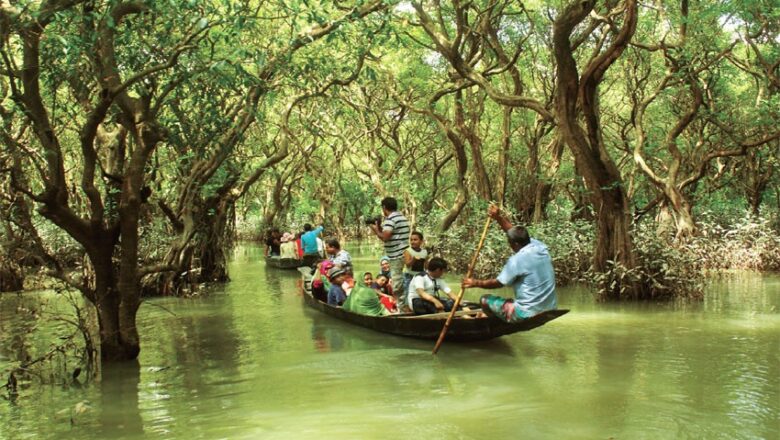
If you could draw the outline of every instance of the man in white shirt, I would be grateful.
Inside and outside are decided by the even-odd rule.
[[[442,278],[448,268],[447,262],[443,259],[438,257],[433,257],[428,263],[425,274],[416,275],[411,281],[408,292],[408,302],[415,314],[427,314],[448,311],[452,310],[456,297],[448,285]]]

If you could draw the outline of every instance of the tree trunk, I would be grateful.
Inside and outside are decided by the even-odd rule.
[[[574,156],[577,170],[583,178],[593,206],[596,210],[597,238],[592,265],[595,272],[606,272],[612,263],[619,264],[629,271],[637,266],[630,233],[631,211],[619,170],[610,157],[604,145],[599,118],[598,87],[607,69],[620,55],[635,31],[637,7],[635,0],[627,0],[623,27],[610,46],[601,54],[591,60],[580,78],[569,37],[572,32],[590,13],[594,5],[593,1],[572,3],[555,19],[553,35],[554,54],[557,62],[557,72],[556,113],[562,138],[570,148]],[[625,296],[638,297],[642,292],[641,285],[630,280],[623,284],[621,279],[602,287],[606,298],[619,298]],[[581,115],[585,121],[586,130],[579,125]]]
[[[0,293],[5,292],[11,292],[23,290],[24,276],[21,267],[13,261],[0,253]]]
[[[569,190],[570,197],[573,203],[573,207],[570,216],[570,221],[577,221],[579,220],[587,222],[594,222],[595,218],[594,211],[589,199],[585,194],[584,184],[581,177],[576,178],[577,184],[576,188],[573,191]]]
[[[744,164],[742,168],[743,183],[745,196],[748,204],[749,212],[756,218],[760,216],[760,207],[763,201],[764,193],[771,181],[774,174],[775,164],[772,160],[765,160],[756,151],[752,150],[744,157]]]
[[[512,125],[511,123],[512,119],[513,107],[506,106],[502,106],[502,111],[503,115],[502,122],[502,130],[501,147],[499,153],[495,182],[495,198],[499,206],[503,206],[505,202],[506,193],[508,161],[511,144]]]
[[[230,247],[225,239],[231,232],[228,227],[230,218],[233,214],[232,205],[223,200],[220,203],[214,214],[204,226],[208,226],[202,235],[203,237],[200,246],[200,273],[198,279],[199,282],[225,282],[229,281],[229,277],[227,269],[227,259],[226,252]]]
[[[656,216],[656,236],[669,240],[670,242],[676,232],[676,226],[674,216],[671,209],[668,206],[668,202],[662,202],[657,215]]]
[[[670,206],[673,210],[676,229],[676,233],[675,238],[679,240],[684,240],[692,236],[696,233],[696,227],[692,212],[692,206],[683,194],[675,188],[666,188],[666,195],[670,202]]]
[[[532,223],[539,223],[546,218],[546,208],[549,203],[552,192],[553,186],[552,180],[557,173],[560,166],[564,146],[564,142],[560,138],[556,137],[552,142],[552,157],[543,178],[537,178],[537,185],[536,187]],[[541,175],[541,169],[537,172]]]
[[[541,223],[546,217],[546,208],[550,200],[550,195],[552,191],[552,184],[548,182],[540,181],[537,185],[534,198],[534,205],[533,210],[532,223]]]
[[[452,146],[457,168],[456,184],[458,189],[458,193],[454,202],[449,211],[440,224],[439,229],[442,232],[448,230],[457,218],[467,203],[469,196],[468,189],[466,185],[466,177],[468,170],[468,160],[465,145],[462,139],[452,128],[450,123],[441,116],[436,114],[432,111],[427,111],[428,115],[432,117],[441,131],[446,135]],[[456,113],[462,113],[462,106],[460,109],[456,99],[455,109]]]
[[[102,361],[112,362],[134,360],[140,352],[140,347],[137,330],[134,325],[127,327],[128,320],[135,319],[135,312],[120,303],[119,296],[114,292],[108,291],[97,308],[101,344],[100,349]]]
[[[537,177],[539,165],[538,155],[539,141],[538,137],[534,136],[527,141],[528,153],[528,161],[519,174],[519,181],[517,185],[519,189],[515,195],[514,206],[519,220],[525,223],[530,222],[533,217],[533,213],[535,204],[535,196],[538,181]]]
[[[466,122],[466,112],[464,108],[463,98],[463,92],[459,90],[455,96],[455,123],[462,138],[466,140],[469,144],[473,167],[472,167],[475,180],[475,185],[478,195],[484,200],[492,200],[493,196],[489,177],[482,156],[482,140],[479,134],[479,125],[482,113],[484,110],[484,95],[475,99],[476,103],[470,115],[468,125]]]
[[[439,228],[439,232],[445,232],[450,228],[468,202],[468,194],[467,189],[464,184],[460,184],[458,189],[458,193],[452,206],[441,222]]]
[[[101,360],[106,361],[124,361],[136,359],[140,351],[139,337],[135,325],[135,317],[138,307],[138,302],[128,304],[124,301],[118,290],[116,268],[112,260],[112,255],[113,246],[101,246],[96,242],[97,250],[89,251],[88,255],[94,277],[91,294],[86,296],[96,307],[99,327]]]

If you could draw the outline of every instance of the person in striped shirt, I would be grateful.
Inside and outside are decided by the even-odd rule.
[[[403,256],[404,252],[409,246],[410,227],[407,219],[403,214],[398,211],[398,205],[396,199],[392,197],[386,197],[381,202],[382,211],[385,218],[381,228],[379,224],[371,224],[370,226],[375,235],[384,242],[385,255],[389,258],[393,286],[403,286],[403,271],[404,261]],[[396,301],[400,308],[406,304],[406,294],[401,287],[393,290]]]

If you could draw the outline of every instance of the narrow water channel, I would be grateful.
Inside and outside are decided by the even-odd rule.
[[[743,274],[714,281],[702,304],[598,304],[581,288],[559,289],[559,304],[572,312],[538,329],[479,344],[444,344],[438,356],[431,356],[432,343],[379,334],[332,319],[305,307],[299,294],[297,273],[264,267],[257,247],[245,246],[238,249],[229,270],[233,281],[195,299],[158,298],[147,302],[140,308],[139,325],[142,342],[140,367],[112,368],[99,382],[80,387],[67,385],[25,386],[13,402],[0,397],[0,439],[52,438],[311,439],[557,439],[564,438],[623,439],[698,438],[717,439],[780,439],[780,276]],[[20,340],[26,329],[36,325],[17,310],[56,300],[51,293],[0,295],[0,372],[5,371],[22,346],[44,349],[42,342]],[[375,253],[350,249],[356,258],[356,272],[378,269]]]

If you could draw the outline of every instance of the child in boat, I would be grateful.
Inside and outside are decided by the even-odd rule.
[[[383,294],[388,295],[392,295],[392,290],[389,285],[389,280],[387,276],[381,273],[376,276],[373,283],[369,286],[373,289],[378,291]]]
[[[424,238],[422,233],[418,231],[413,231],[410,235],[410,247],[405,250],[403,255],[404,263],[404,280],[403,291],[407,292],[411,281],[414,276],[418,274],[424,273],[428,257],[428,251],[423,247],[424,243]]]
[[[380,301],[389,312],[397,312],[397,307],[395,299],[392,295],[392,291],[389,285],[389,279],[384,274],[378,274],[371,286],[371,288],[375,290],[379,296]]]
[[[343,267],[335,266],[328,271],[328,277],[331,285],[327,295],[327,304],[334,306],[342,306],[347,298],[347,294],[341,285],[346,282],[348,273]]]

